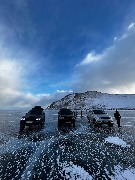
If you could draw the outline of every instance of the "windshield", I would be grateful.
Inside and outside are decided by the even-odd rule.
[[[59,114],[63,115],[62,114],[66,115],[70,115],[73,114],[71,110],[67,109],[61,109],[59,112]]]
[[[93,110],[94,114],[106,114],[104,110]]]
[[[42,111],[40,110],[35,110],[37,111],[33,110],[31,110],[30,109],[29,114],[42,114]]]
[[[110,119],[110,117],[109,116],[105,117],[103,117],[105,116],[101,117],[101,119]]]

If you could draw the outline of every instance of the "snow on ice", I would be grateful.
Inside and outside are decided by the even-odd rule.
[[[127,143],[118,137],[113,137],[109,136],[108,138],[105,138],[105,142],[113,143],[114,144],[124,147],[130,147],[130,145],[127,145]]]
[[[113,178],[111,175],[110,179],[111,177],[111,180],[134,180],[135,178],[135,169],[131,168],[130,168],[123,170],[122,171],[122,167],[119,165],[114,167],[115,171],[114,172],[115,176]]]
[[[63,178],[67,179],[67,180],[71,179],[82,180],[92,180],[92,176],[88,175],[90,174],[84,170],[85,169],[80,166],[74,165],[72,161],[71,163],[71,161],[67,163],[68,162],[61,163],[60,164],[59,159],[57,159],[57,162],[59,166],[60,167],[62,168],[61,172],[60,172]]]

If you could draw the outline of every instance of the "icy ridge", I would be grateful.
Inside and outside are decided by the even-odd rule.
[[[59,109],[64,107],[72,109],[82,110],[87,109],[96,108],[115,109],[115,108],[122,109],[135,109],[135,94],[113,94],[103,93],[95,91],[86,91],[88,92],[80,93],[76,93],[70,94],[66,96],[60,100],[57,101],[52,103],[51,105],[46,108],[49,109]]]

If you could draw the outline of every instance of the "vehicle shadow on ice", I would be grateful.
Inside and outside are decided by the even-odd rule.
[[[23,132],[19,132],[18,137],[18,139],[25,139],[29,141],[38,142],[36,141],[41,141],[45,140],[54,136],[57,137],[61,134],[62,135],[69,134],[69,133],[74,131],[75,130],[77,129],[69,125],[65,125],[65,126],[60,127],[56,127],[52,130],[54,131],[50,131],[44,127],[40,128],[33,128],[27,127]]]
[[[28,140],[33,141],[40,141],[45,139],[46,138],[46,134],[43,132],[41,131],[45,128],[41,127],[43,128],[36,127],[36,128],[31,127],[27,127],[24,131],[18,133],[18,139],[28,138]]]
[[[99,126],[93,126],[95,125],[91,124],[89,126],[95,134],[95,132],[100,133],[107,133],[105,134],[115,133],[116,132],[116,128],[115,127],[101,126],[97,127]]]
[[[59,127],[58,126],[58,131],[63,134],[65,133],[74,132],[72,131],[76,130],[76,128],[66,125],[67,126]]]

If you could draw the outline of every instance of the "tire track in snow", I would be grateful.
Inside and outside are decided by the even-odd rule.
[[[41,155],[43,151],[46,151],[48,147],[52,145],[52,143],[54,143],[56,141],[61,141],[59,140],[64,139],[69,135],[64,136],[66,135],[61,135],[58,137],[54,137],[53,135],[53,138],[44,140],[45,141],[39,142],[38,142],[36,146],[37,146],[37,148],[35,152],[35,153],[32,154],[29,158],[25,166],[25,168],[21,176],[21,180],[25,180],[28,179],[30,180],[32,175],[33,175],[33,169],[35,166]],[[38,145],[39,143],[39,147]]]
[[[33,154],[29,157],[28,162],[27,162],[25,167],[26,167],[22,175],[21,176],[21,180],[25,180],[30,178],[32,176],[32,172],[34,167],[39,159],[39,158],[41,154],[46,148],[49,143],[50,140],[48,140],[44,141],[40,142],[40,143],[39,147],[37,142],[37,148],[34,154]]]
[[[49,147],[47,146],[50,146],[53,141],[54,143],[54,141],[59,139],[56,137],[54,138],[53,138],[40,142],[40,145],[38,146],[39,141],[37,144],[37,148],[34,154],[33,154],[29,157],[28,162],[27,162],[25,167],[26,167],[24,171],[21,176],[21,180],[23,180],[30,179],[30,178],[33,174],[32,175],[33,169],[35,166],[40,157],[42,152],[47,150],[45,149]]]

